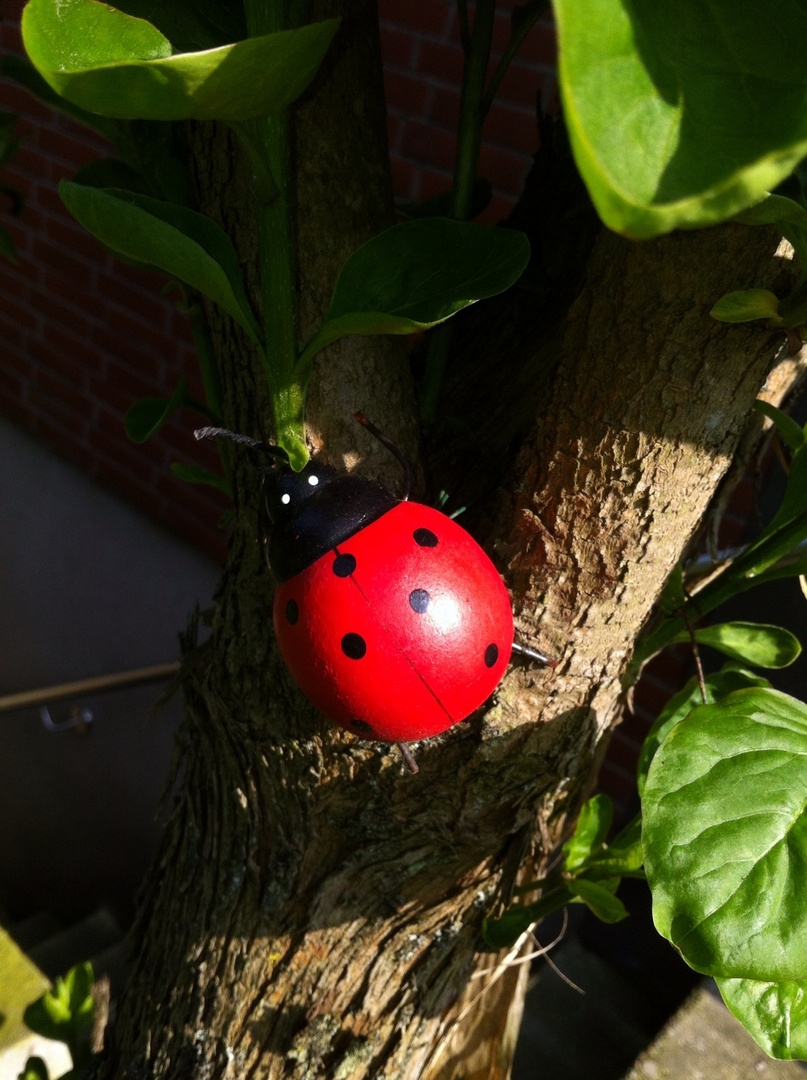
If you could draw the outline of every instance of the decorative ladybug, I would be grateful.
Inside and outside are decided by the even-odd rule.
[[[368,739],[399,744],[435,736],[466,718],[489,697],[505,673],[513,648],[546,665],[547,657],[514,644],[512,611],[508,593],[493,563],[472,537],[453,520],[432,507],[407,501],[412,472],[400,451],[359,413],[355,417],[400,459],[407,473],[407,489],[401,499],[376,480],[341,472],[313,460],[297,473],[287,464],[259,467],[265,478],[265,511],[271,523],[267,558],[277,583],[274,601],[274,628],[283,659],[304,693],[323,714],[352,733]],[[214,427],[196,431],[197,438],[220,434],[279,457],[282,450]],[[407,749],[401,746],[408,765],[418,771]]]

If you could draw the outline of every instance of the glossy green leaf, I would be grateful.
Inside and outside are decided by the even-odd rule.
[[[649,766],[658,749],[673,727],[686,717],[695,707],[703,704],[698,678],[693,676],[684,687],[671,698],[654,722],[641,748],[637,770],[637,783],[640,796],[643,792]],[[720,672],[708,675],[705,679],[707,703],[712,704],[736,690],[754,687],[766,688],[771,684],[764,678],[736,665],[728,664]]]
[[[607,795],[599,794],[588,800],[582,807],[573,835],[563,845],[565,860],[565,866],[568,872],[573,873],[587,862],[592,855],[601,851],[613,820],[613,802]]]
[[[134,403],[125,414],[124,424],[128,438],[135,443],[143,443],[162,426],[177,409],[188,403],[187,382],[183,374],[171,398],[147,398]]]
[[[569,882],[569,890],[579,901],[585,903],[594,914],[602,921],[609,924],[618,922],[624,919],[628,913],[623,903],[614,894],[618,879],[611,889],[604,883],[590,880],[586,878],[577,878]]]
[[[805,435],[800,425],[789,415],[768,402],[759,399],[753,404],[756,411],[771,419],[786,445],[795,451],[801,448],[805,443]]]
[[[776,6],[775,11],[750,3],[737,4],[734,0],[682,0],[674,5],[650,0],[588,0],[553,0],[559,36],[559,78],[565,116],[576,161],[601,217],[610,228],[633,237],[649,237],[678,228],[712,225],[748,207],[786,177],[807,152],[807,54],[802,45],[807,36],[807,4],[802,0]]]
[[[92,964],[84,963],[75,966],[62,978],[57,978],[52,988],[25,1009],[24,1022],[32,1031],[45,1037],[70,1043],[92,1023],[94,1004],[91,992],[93,984]]]
[[[211,486],[232,497],[232,488],[227,478],[216,474],[201,466],[183,463],[173,463],[170,468],[174,475],[179,479],[190,483]]]
[[[807,981],[764,982],[745,979],[717,978],[717,985],[729,1009],[766,1053],[772,1057],[785,1060],[807,1060]]]
[[[29,57],[48,84],[63,97],[86,110],[113,118],[173,121],[184,119],[242,121],[285,109],[303,92],[315,75],[340,22],[334,19],[197,52],[172,54],[171,43],[150,22],[129,16],[96,0],[30,0],[24,9],[22,23],[23,40]]]
[[[714,648],[735,660],[755,666],[776,669],[788,666],[796,660],[801,651],[801,646],[796,636],[784,628],[759,623],[736,621],[696,629],[695,635],[697,643]],[[686,642],[690,638],[686,632],[675,637],[675,642]]]
[[[60,195],[71,214],[107,247],[122,255],[159,268],[198,290],[216,302],[242,326],[254,342],[259,343],[261,332],[244,292],[237,256],[228,237],[211,219],[183,207],[122,190],[103,190],[62,181],[59,187]]]
[[[529,261],[530,249],[526,236],[521,232],[440,218],[430,218],[402,223],[374,237],[350,256],[339,274],[325,322],[300,358],[304,370],[318,351],[337,340],[351,334],[410,334],[438,324],[476,301],[501,293],[517,280]]]
[[[774,293],[763,289],[752,289],[750,290],[733,292],[725,295],[712,307],[710,314],[715,320],[727,323],[741,323],[766,318],[780,325],[782,320],[778,313],[779,300]]]
[[[694,969],[709,974],[766,981],[807,979],[807,798],[807,705],[772,689],[747,689],[732,693],[716,704],[697,707],[674,727],[651,763],[643,795],[643,846],[656,926]]]

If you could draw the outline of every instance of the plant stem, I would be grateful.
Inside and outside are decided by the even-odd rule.
[[[474,183],[476,179],[485,110],[482,105],[488,63],[490,55],[495,14],[495,0],[478,0],[470,33],[468,37],[461,100],[452,194],[449,216],[457,220],[468,220],[472,212]],[[431,334],[420,396],[420,409],[422,424],[428,428],[436,419],[439,397],[450,352],[453,333],[452,321],[441,323]],[[459,0],[461,18],[464,9]]]
[[[680,615],[666,619],[639,643],[626,675],[629,683],[635,681],[641,664],[674,640],[678,635],[686,630],[687,620],[697,620],[737,594],[754,586],[764,570],[788,554],[804,539],[807,532],[807,513],[803,513],[768,537],[756,543],[737,559],[722,573],[684,604]]]
[[[473,187],[476,176],[482,136],[482,124],[484,119],[483,100],[485,81],[490,54],[495,14],[495,0],[477,0],[464,72],[462,89],[450,216],[458,220],[468,220],[472,207]]]
[[[207,413],[215,424],[222,424],[221,384],[208,324],[203,311],[201,294],[195,289],[182,285],[183,297],[200,368],[200,372],[205,394]]]
[[[251,152],[258,155],[273,179],[276,194],[267,199],[266,185],[260,185],[257,194],[259,253],[266,348],[266,371],[272,402],[277,443],[289,453],[292,465],[299,470],[307,460],[304,421],[305,389],[297,375],[296,307],[295,266],[290,199],[291,185],[288,111],[248,122]],[[284,0],[247,0],[245,8],[250,36],[280,31],[287,27],[287,6]]]
[[[487,114],[500,84],[512,60],[529,32],[537,21],[550,6],[549,0],[538,0],[526,6],[526,13],[518,20],[513,19],[513,28],[511,36],[486,89],[482,100],[483,116]]]

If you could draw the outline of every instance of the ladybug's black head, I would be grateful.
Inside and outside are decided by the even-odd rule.
[[[270,519],[274,525],[294,520],[305,503],[311,498],[319,495],[327,484],[331,482],[339,475],[335,469],[319,462],[309,461],[300,472],[293,472],[289,466],[283,466],[275,473],[265,473],[266,479],[265,506]]]
[[[400,501],[383,484],[370,478],[338,472],[331,467],[310,460],[301,472],[295,473],[287,466],[264,474],[266,512],[272,523],[269,545],[269,561],[274,577],[279,584],[299,573],[327,552],[394,507]]]
[[[394,507],[400,500],[380,482],[365,477],[340,473],[332,467],[310,460],[300,472],[293,472],[284,451],[261,441],[220,428],[208,427],[196,430],[196,438],[225,437],[246,446],[256,468],[263,478],[263,504],[272,526],[268,552],[271,569],[279,585],[299,573],[319,558]],[[407,499],[410,476],[409,466],[399,451],[361,415],[356,417],[404,462],[407,475]]]

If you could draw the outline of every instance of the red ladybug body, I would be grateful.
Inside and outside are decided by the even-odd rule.
[[[311,701],[328,717],[359,736],[389,742],[423,739],[439,734],[477,709],[496,688],[509,662],[513,640],[513,620],[508,593],[490,559],[467,532],[441,512],[417,503],[399,502],[381,516],[342,541],[277,588],[274,604],[274,623],[279,646],[290,671]]]
[[[514,648],[545,664],[547,659],[516,644],[509,594],[490,559],[465,530],[438,510],[397,497],[376,480],[342,473],[312,460],[298,473],[280,462],[286,453],[259,440],[212,427],[197,430],[196,438],[225,437],[246,445],[264,479],[263,506],[270,523],[267,557],[277,584],[274,603],[274,625],[281,654],[304,693],[325,715],[348,730],[369,739],[399,743],[410,768],[418,771],[405,742],[437,735],[468,716],[492,694],[506,669]],[[359,413],[357,418],[403,462],[409,484],[410,470],[401,452]]]

